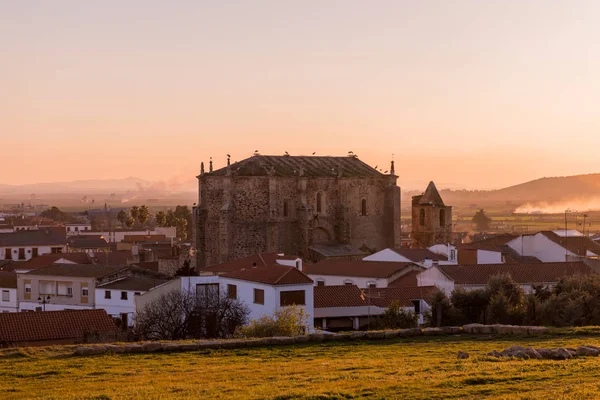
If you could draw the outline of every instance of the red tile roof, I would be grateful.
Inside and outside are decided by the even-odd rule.
[[[428,258],[434,261],[447,261],[447,257],[439,254],[434,253],[428,249],[410,248],[394,248],[393,251],[402,256],[414,262],[421,262]]]
[[[339,285],[334,286],[314,286],[314,308],[354,307],[367,306],[363,292],[355,285]]]
[[[26,230],[9,233],[0,233],[0,247],[32,246],[39,246],[44,245],[51,246],[55,245],[60,246],[67,244],[66,235],[61,233],[54,229],[48,229],[44,228],[39,230]]]
[[[592,252],[597,255],[600,255],[600,243],[597,242],[585,236],[576,236],[562,237],[551,231],[542,231],[540,233],[555,243],[567,248],[571,252],[577,255],[586,256],[588,250]]]
[[[229,278],[261,283],[273,285],[313,284],[313,281],[309,277],[299,270],[294,267],[275,264],[270,266],[264,266],[252,267],[236,271],[232,271],[223,273],[223,276]]]
[[[0,344],[19,343],[60,340],[82,340],[86,334],[94,332],[100,335],[115,334],[118,330],[112,318],[102,308],[92,310],[75,310],[35,312],[0,313]]]
[[[476,284],[485,285],[490,277],[498,274],[509,273],[514,281],[521,284],[528,284],[551,283],[558,282],[562,277],[580,274],[592,274],[592,269],[582,262],[558,262],[556,263],[520,264],[513,263],[509,264],[481,264],[475,265],[471,264],[459,265],[441,265],[437,266],[438,269],[457,284]]]
[[[205,271],[217,273],[235,271],[248,268],[255,266],[269,266],[275,264],[278,257],[278,253],[261,253],[234,260],[210,266],[204,268],[200,271]]]
[[[417,277],[422,271],[410,271],[389,283],[387,287],[414,287],[418,286]]]
[[[355,260],[333,259],[325,259],[313,265],[305,265],[303,270],[305,274],[312,275],[341,276],[360,277],[387,278],[405,269],[413,267],[418,268],[422,268],[415,264],[408,262],[395,262],[373,261]]]
[[[67,254],[46,254],[35,257],[21,264],[18,268],[25,270],[35,270],[52,264],[57,262],[58,260],[63,259],[70,261],[77,264],[91,264],[92,262],[89,257],[86,253],[69,253]]]
[[[438,290],[438,288],[434,286],[423,286],[421,287],[401,287],[385,288],[363,289],[363,291],[368,303],[370,298],[370,304],[384,308],[388,308],[393,301],[398,301],[402,307],[412,307],[413,305],[412,300],[424,299],[428,303],[430,301],[432,294]]]
[[[0,271],[0,288],[17,288],[17,277],[16,273],[12,272]]]
[[[113,274],[120,271],[128,269],[128,266],[114,266],[90,264],[52,264],[26,273],[25,275],[54,276],[101,278]]]

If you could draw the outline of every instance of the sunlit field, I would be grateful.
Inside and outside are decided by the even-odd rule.
[[[600,397],[600,358],[581,358],[564,361],[495,359],[484,355],[491,350],[501,350],[513,344],[538,347],[574,347],[585,344],[600,345],[600,335],[570,331],[566,334],[537,338],[525,337],[501,338],[467,336],[414,338],[379,341],[354,341],[231,350],[212,350],[183,353],[127,354],[84,357],[71,357],[72,348],[59,347],[6,350],[0,352],[0,399],[38,398],[53,399],[158,399],[174,398],[297,399],[303,398],[318,399],[386,398],[420,399],[465,398],[576,399]],[[459,350],[470,353],[470,359],[458,360],[456,356]]]

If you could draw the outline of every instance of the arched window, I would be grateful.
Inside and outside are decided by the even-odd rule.
[[[419,212],[419,224],[422,226],[426,225],[425,224],[425,211],[424,209],[420,209]]]
[[[445,219],[446,221],[445,214],[445,209],[440,209],[439,219],[440,227],[444,227],[445,225]]]
[[[288,211],[289,206],[289,202],[286,198],[283,203],[283,215],[284,217],[288,217],[289,209]]]
[[[321,213],[322,211],[322,193],[320,192],[317,193],[316,202],[316,207],[317,213]]]
[[[362,216],[366,216],[367,214],[367,203],[366,199],[362,199],[361,202],[361,214]]]

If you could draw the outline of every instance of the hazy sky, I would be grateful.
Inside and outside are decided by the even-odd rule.
[[[223,166],[227,152],[237,161],[257,150],[264,154],[319,154],[344,155],[351,149],[368,163],[388,166],[393,152],[401,185],[410,189],[434,179],[440,187],[492,188],[545,176],[600,172],[600,1],[539,0],[335,1],[59,1],[0,0],[0,134],[3,146],[1,183],[13,184],[80,179],[137,176],[152,180],[193,178],[202,160],[214,159],[216,166]]]

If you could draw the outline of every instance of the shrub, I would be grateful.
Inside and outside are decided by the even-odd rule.
[[[461,325],[467,322],[463,314],[453,306],[444,291],[438,289],[437,291],[433,293],[430,302],[431,306],[431,310],[425,311],[424,316],[425,324],[431,326],[444,326]]]
[[[382,316],[380,317],[379,322],[380,327],[384,329],[411,328],[417,327],[418,321],[418,316],[412,311],[407,311],[401,307],[399,301],[393,301]]]
[[[485,315],[487,307],[489,303],[489,298],[485,290],[481,289],[468,291],[458,288],[453,291],[451,295],[451,304],[463,317],[468,323],[479,322],[485,322]]]
[[[243,337],[252,337],[256,338],[280,336],[297,336],[306,334],[308,323],[308,315],[302,307],[298,306],[282,307],[271,316],[264,316],[256,320],[251,321],[248,325],[240,328],[236,331],[236,336]]]

